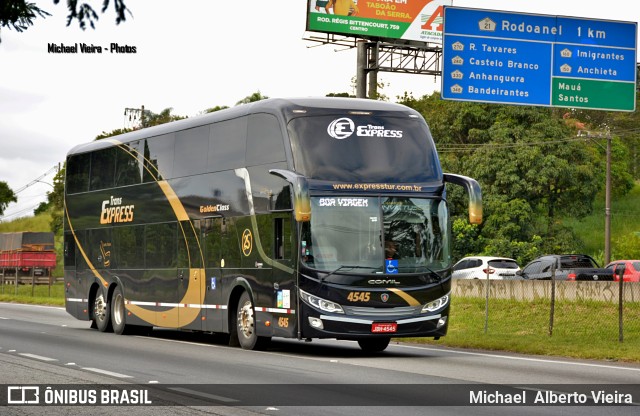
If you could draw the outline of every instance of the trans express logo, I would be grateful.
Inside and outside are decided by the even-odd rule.
[[[134,205],[123,205],[121,197],[115,197],[111,196],[109,199],[102,202],[102,207],[100,219],[100,224],[125,223],[134,221]]]
[[[355,133],[357,137],[371,137],[394,138],[399,138],[403,137],[403,131],[387,129],[383,126],[369,124],[356,126],[352,119],[344,117],[332,121],[326,130],[330,137],[340,140],[345,139],[351,136]]]
[[[347,118],[342,118],[332,121],[329,125],[327,131],[330,136],[334,138],[339,140],[347,138],[353,134],[354,130],[354,123],[351,119]]]

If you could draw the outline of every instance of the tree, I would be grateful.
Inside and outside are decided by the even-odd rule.
[[[13,191],[10,188],[6,182],[0,180],[0,216],[3,215],[4,211],[11,202],[17,202],[17,198]]]
[[[246,104],[270,98],[261,94],[259,90],[250,95],[237,102],[236,105]]]
[[[187,118],[187,117],[170,114],[174,110],[171,108],[166,108],[159,113],[155,113],[149,110],[145,110],[141,119],[141,128],[145,128],[163,124]],[[123,134],[137,130],[130,128],[114,129],[110,132],[103,132],[94,139],[98,140]]]
[[[49,202],[47,201],[42,201],[34,211],[34,215],[39,215],[48,212],[51,206]]]
[[[26,0],[3,0],[0,4],[0,28],[5,27],[16,30],[18,32],[22,32],[34,24],[34,20],[39,16],[45,18],[52,15]],[[95,23],[99,18],[97,13],[91,5],[77,0],[67,0],[67,6],[69,13],[67,17],[67,27],[72,21],[76,20],[83,31],[86,27],[87,23],[95,30]],[[131,12],[126,6],[123,0],[113,0],[113,4],[116,15],[116,24],[126,21],[126,16],[127,12],[131,17]],[[110,0],[102,0],[102,4],[101,13],[105,13],[111,2]],[[60,0],[53,0],[53,3],[57,5]]]
[[[180,120],[188,117],[175,115],[171,114],[174,109],[170,107],[166,108],[157,114],[149,110],[145,110],[142,119],[142,127],[144,128],[164,124],[170,122]]]
[[[457,236],[454,240],[454,252],[456,256],[474,254],[510,256],[522,263],[530,260],[538,254],[579,249],[579,242],[570,230],[563,226],[561,220],[567,217],[581,218],[591,212],[596,195],[604,187],[604,157],[591,146],[585,146],[572,126],[566,123],[560,111],[545,108],[457,102],[442,100],[437,93],[417,99],[406,94],[402,103],[419,111],[429,123],[445,171],[459,173],[473,177],[480,182],[483,194],[484,221],[476,230],[466,226],[466,206],[464,193],[458,186],[447,189]],[[624,169],[623,161],[617,167]]]
[[[59,234],[63,231],[64,194],[64,185],[66,166],[66,162],[53,178],[53,191],[48,193],[47,196],[50,206],[50,210],[52,219],[50,224],[52,233]]]
[[[217,105],[217,106],[204,110],[204,113],[209,113],[216,112],[221,110],[228,109],[229,107],[225,105],[223,106]]]

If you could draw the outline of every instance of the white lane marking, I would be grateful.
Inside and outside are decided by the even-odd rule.
[[[26,353],[19,353],[18,355],[29,358],[37,359],[38,360],[51,362],[54,361],[58,361],[58,360],[54,358],[46,357],[34,354]]]
[[[580,366],[589,367],[633,371],[640,372],[640,368],[607,365],[601,364],[589,363],[575,362],[537,358],[511,356],[495,354],[471,352],[455,350],[431,348],[425,347],[402,345],[395,345],[392,347],[397,347],[415,349],[434,351],[443,353],[447,353],[467,355],[482,357],[486,357],[502,359],[525,361],[556,364]]]
[[[4,317],[0,317],[0,320],[10,320],[11,318]]]
[[[210,399],[227,403],[238,402],[238,400],[222,396],[215,395],[207,393],[197,391],[185,388],[171,387],[167,389],[179,392]]]
[[[44,305],[24,304],[5,302],[0,302],[0,305],[9,305],[18,307],[27,307],[38,308],[57,309],[63,311],[67,310],[63,307],[51,306]]]
[[[126,375],[96,368],[82,368],[82,370],[90,371],[93,372],[101,374],[119,378],[133,378],[133,376]]]

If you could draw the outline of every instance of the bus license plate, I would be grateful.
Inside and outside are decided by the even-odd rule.
[[[373,323],[372,326],[372,330],[371,328],[372,333],[393,333],[397,332],[397,323],[393,322],[395,323]]]

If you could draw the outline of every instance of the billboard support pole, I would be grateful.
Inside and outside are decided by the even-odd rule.
[[[368,97],[373,100],[377,99],[378,91],[377,92],[378,82],[378,77],[379,47],[377,42],[367,44],[368,53],[367,53],[369,62],[367,66],[369,79],[368,80]]]
[[[356,85],[356,98],[366,98],[366,81],[367,73],[366,69],[367,63],[367,46],[365,41],[357,41],[357,62]]]

